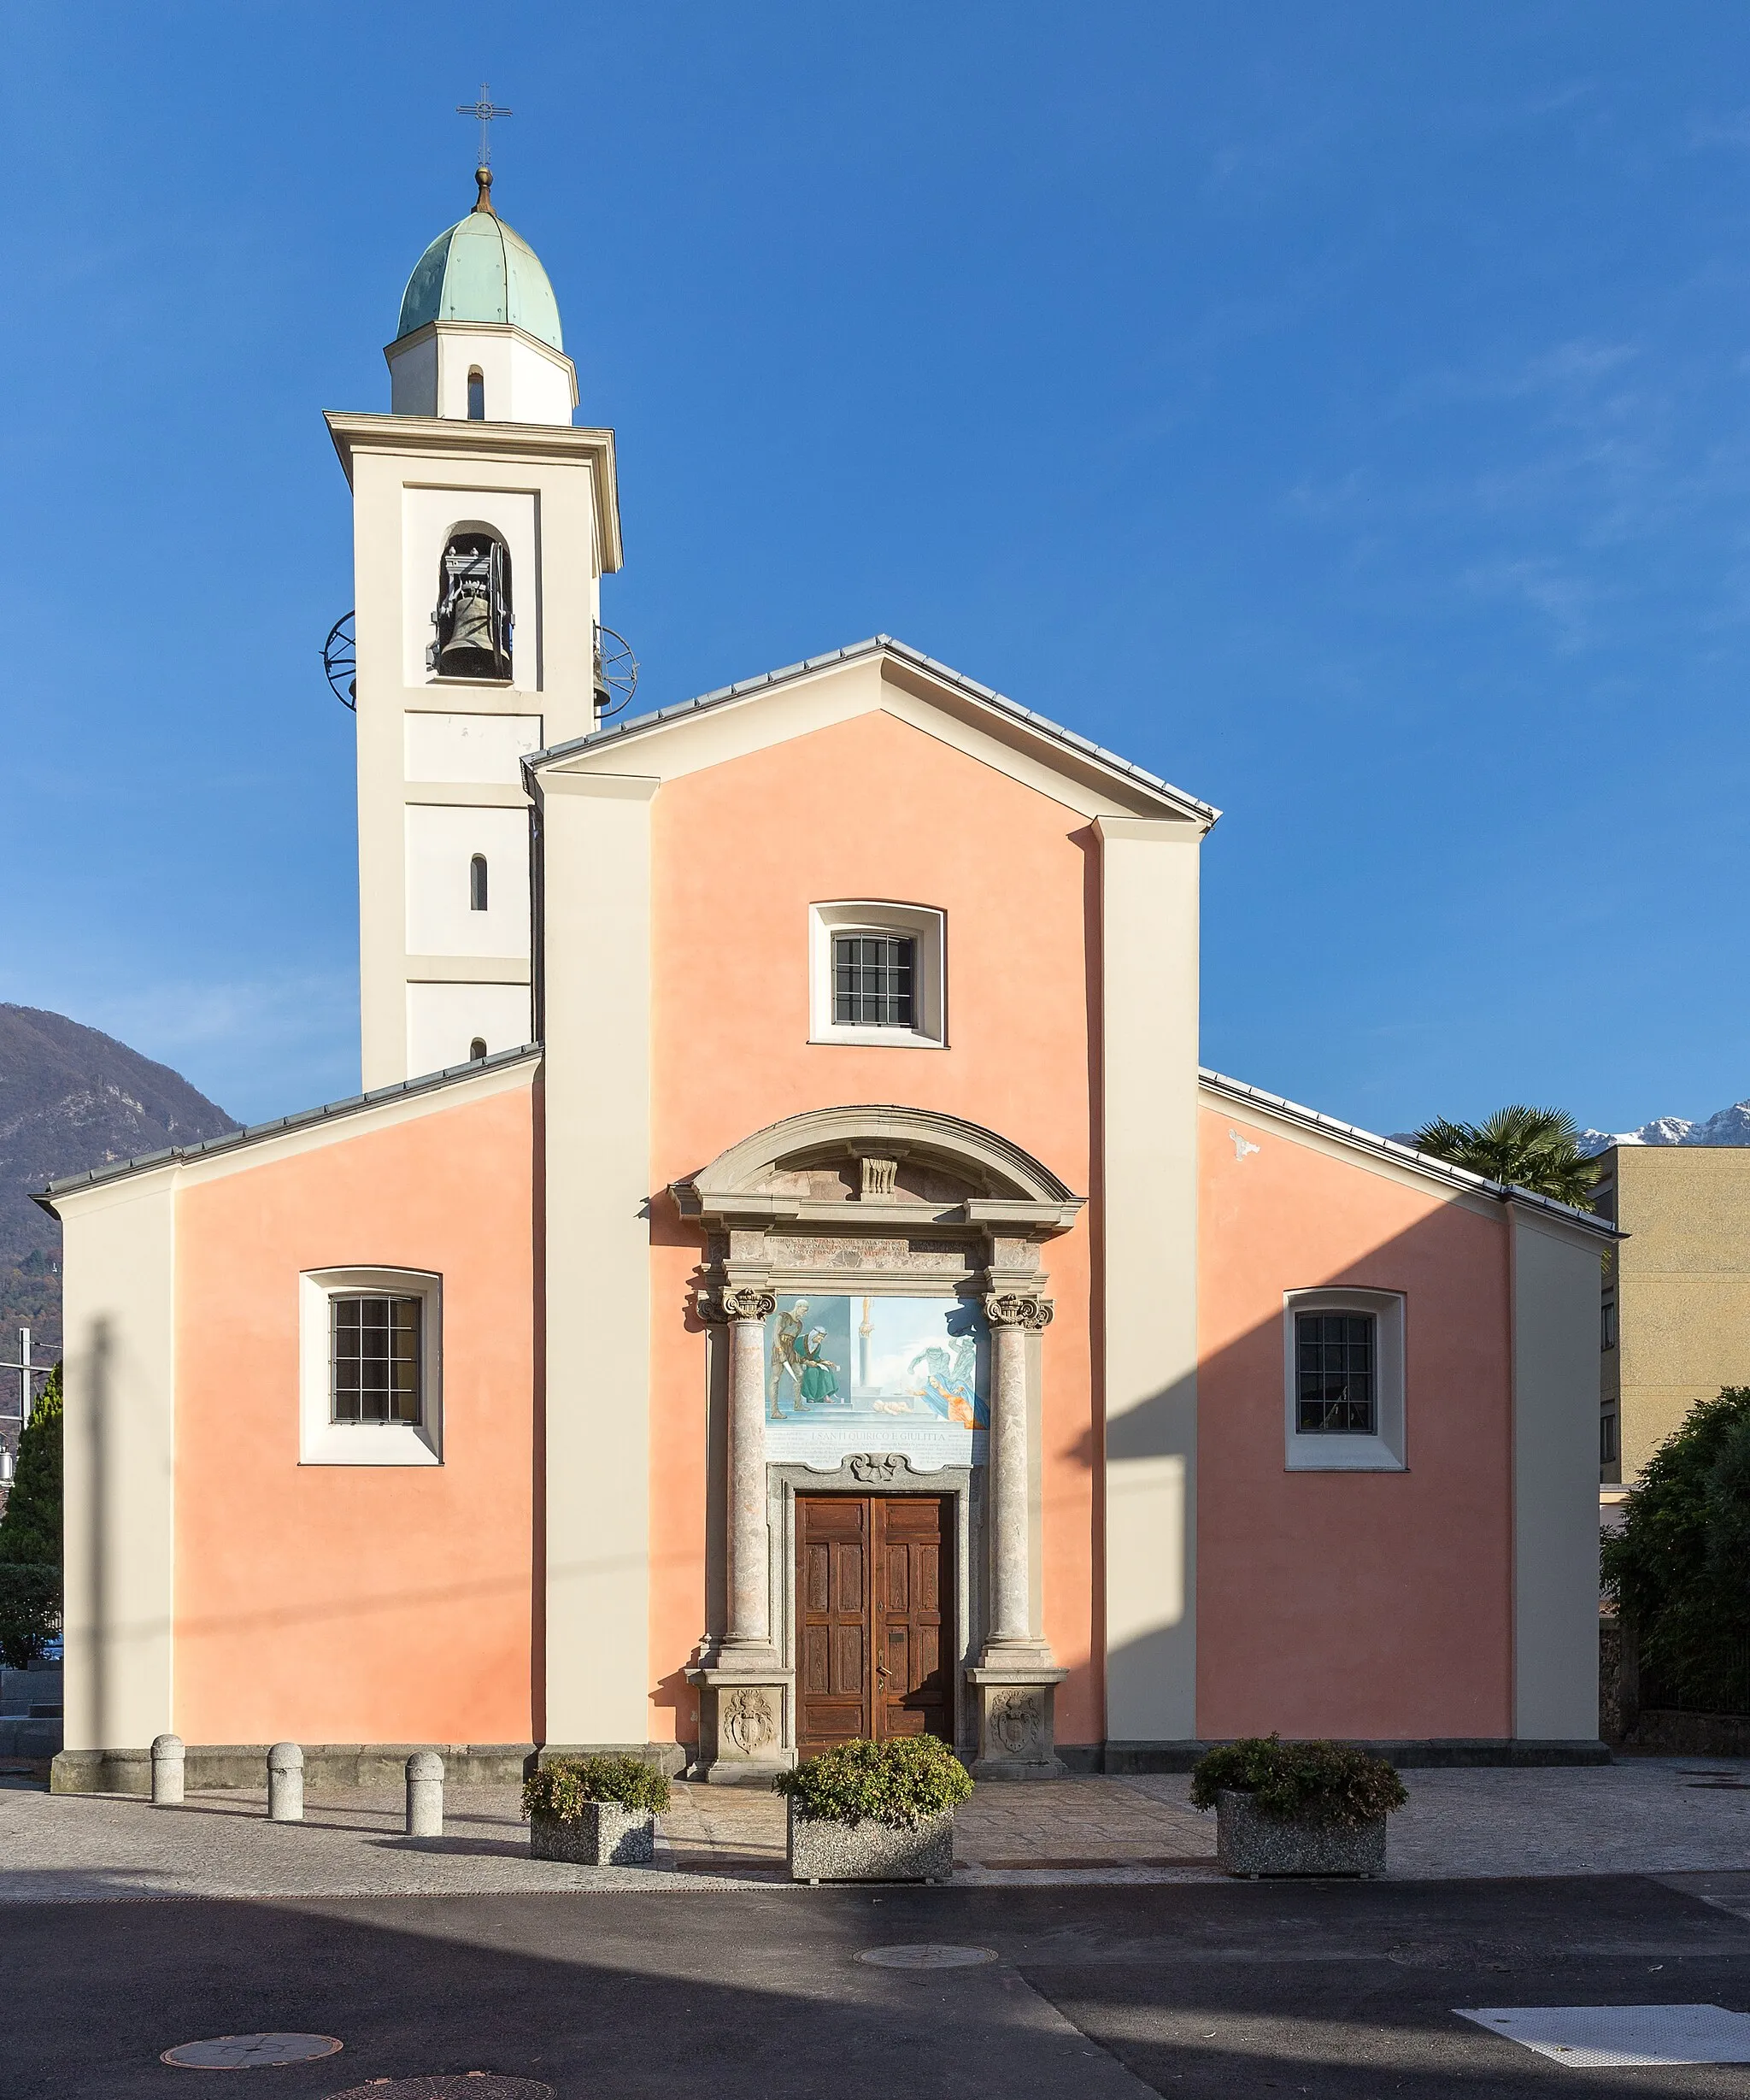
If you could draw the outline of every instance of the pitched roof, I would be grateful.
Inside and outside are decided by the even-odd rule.
[[[1516,1185],[1499,1183],[1447,1162],[1206,1068],[1199,1068],[1199,1082],[1209,1090],[1239,1103],[1264,1109],[1304,1126],[1376,1152],[1401,1166],[1467,1191],[1531,1206],[1612,1239],[1630,1237],[1595,1213],[1577,1209]]]
[[[1194,818],[1208,828],[1222,812],[1136,764],[889,636],[878,634],[852,645],[777,669],[626,721],[609,723],[585,735],[530,755],[523,762],[531,772],[584,751],[597,750],[653,732],[695,715],[835,668],[880,654],[925,674],[1007,718],[1169,803],[1177,813]]]
[[[190,1161],[223,1153],[367,1110],[403,1098],[435,1091],[540,1055],[540,1045],[531,1044],[446,1069],[243,1128],[185,1146],[173,1146],[50,1180],[44,1190],[32,1192],[32,1200],[52,1213],[53,1199],[175,1162]]]

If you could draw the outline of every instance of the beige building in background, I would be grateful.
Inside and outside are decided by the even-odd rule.
[[[1600,1309],[1600,1482],[1633,1485],[1655,1449],[1696,1403],[1730,1385],[1750,1384],[1750,1147],[1624,1145],[1603,1152],[1594,1208],[1627,1234],[1605,1256]]]

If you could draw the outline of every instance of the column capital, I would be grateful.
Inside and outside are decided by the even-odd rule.
[[[1053,1320],[1054,1307],[1051,1300],[1037,1294],[994,1291],[984,1297],[984,1309],[988,1322],[993,1328],[1020,1327],[1034,1332],[1041,1332]]]
[[[727,1322],[762,1321],[775,1310],[775,1297],[771,1291],[755,1285],[727,1284],[714,1291],[699,1292],[698,1303],[700,1314],[705,1320]]]

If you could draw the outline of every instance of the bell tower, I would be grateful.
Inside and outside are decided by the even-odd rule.
[[[578,392],[551,286],[534,251],[496,215],[483,157],[473,210],[430,243],[408,279],[388,360],[390,414],[328,414],[326,421],[354,498],[362,1073],[367,1091],[529,1042],[532,1039],[531,811],[520,772],[524,755],[587,734],[597,724],[600,578],[621,566],[614,432],[572,425]]]

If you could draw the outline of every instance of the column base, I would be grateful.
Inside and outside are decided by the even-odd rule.
[[[794,1768],[796,1753],[785,1748],[794,1674],[779,1668],[740,1666],[722,1657],[715,1664],[688,1671],[687,1677],[700,1691],[700,1738],[698,1759],[690,1776],[708,1784],[724,1785],[768,1785],[777,1774]]]
[[[1067,1671],[1042,1662],[1005,1662],[988,1655],[987,1660],[966,1671],[966,1680],[975,1691],[978,1752],[971,1768],[974,1779],[1054,1779],[1067,1776],[1066,1768],[1056,1755],[1054,1742],[1054,1693]]]

